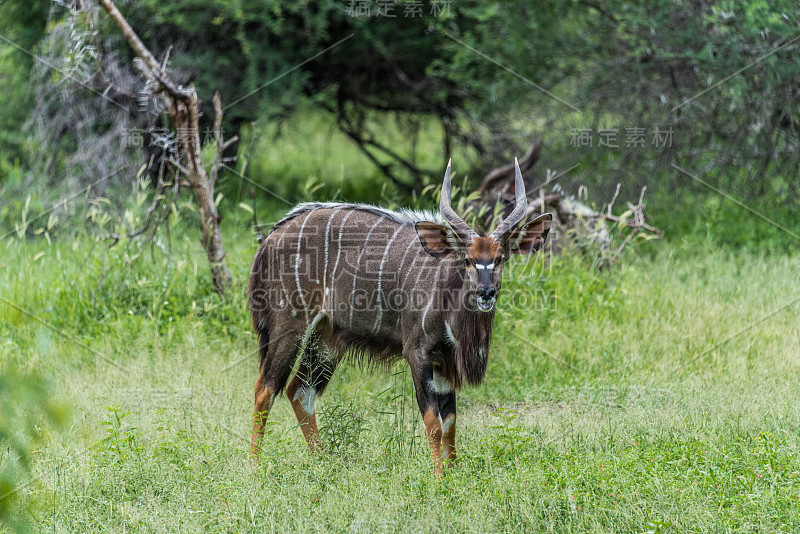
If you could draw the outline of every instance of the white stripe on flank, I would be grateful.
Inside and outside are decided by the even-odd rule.
[[[361,260],[367,248],[370,236],[376,227],[385,219],[382,215],[370,229],[366,235],[365,242],[357,259],[354,270],[353,284],[350,302],[350,308],[349,327],[352,328],[355,302],[355,292],[357,280],[357,275]]]
[[[301,225],[298,236],[297,245],[297,253],[295,265],[295,278],[300,299],[305,313],[306,323],[309,323],[309,310],[300,284],[299,273],[299,267],[301,260],[300,255],[301,245],[301,241],[305,225],[312,212],[309,212]]]
[[[355,211],[351,211],[344,217],[340,227],[339,236],[337,245],[337,257],[333,269],[331,273],[331,289],[332,287],[330,302],[330,316],[332,319],[334,312],[334,304],[333,300],[335,288],[335,273],[339,263],[341,252],[342,247],[341,243],[343,234],[343,229],[345,224],[348,219]]]
[[[286,234],[286,229],[284,228],[278,240],[278,242],[275,248],[275,254],[277,266],[277,275],[280,281],[281,289],[284,296],[281,300],[281,309],[285,300],[288,306],[291,304],[289,297],[289,295],[284,283],[282,264],[282,252],[281,243]]]
[[[424,272],[426,266],[429,259],[431,259],[431,256],[426,253],[425,254],[425,259],[422,264],[418,275],[414,285],[414,289],[418,288],[419,282],[421,277]],[[413,305],[413,294],[411,299],[410,304]],[[412,265],[413,267],[413,263],[412,261]]]
[[[379,267],[379,273],[377,285],[378,311],[373,329],[373,333],[377,333],[380,327],[380,322],[382,318],[382,294],[381,289],[383,268],[390,248],[394,240],[403,228],[401,225],[397,229],[390,240],[387,245]]]
[[[340,207],[334,210],[330,217],[326,227],[324,250],[325,260],[323,274],[323,299],[321,307],[321,310],[325,310],[325,301],[328,295],[327,284],[328,255],[329,249],[329,234],[331,225],[336,215],[342,208]]]
[[[440,261],[434,275],[433,285],[431,291],[431,295],[422,317],[422,325],[423,333],[427,338],[427,331],[426,333],[425,323],[426,317],[436,297],[437,293],[437,287],[438,279],[441,269],[445,262]]]
[[[407,256],[412,247],[419,237],[415,233],[412,238],[407,247],[403,255],[399,266],[397,272],[398,280],[400,280],[403,266],[405,262]],[[413,259],[412,262],[413,265]]]

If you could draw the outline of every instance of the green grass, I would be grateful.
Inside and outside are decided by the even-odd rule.
[[[226,227],[229,261],[236,278],[233,302],[221,305],[207,287],[207,268],[195,236],[176,228],[171,260],[157,249],[154,264],[149,251],[127,271],[121,249],[108,253],[100,286],[101,251],[87,242],[5,241],[0,252],[0,368],[37,373],[50,381],[49,397],[71,408],[71,421],[62,427],[38,426],[42,442],[13,504],[36,531],[47,532],[408,532],[648,532],[795,532],[800,530],[800,338],[797,303],[758,323],[762,318],[798,297],[799,256],[734,252],[705,243],[662,242],[652,254],[629,254],[610,278],[590,271],[580,259],[564,255],[546,269],[540,261],[513,260],[508,269],[486,381],[479,387],[465,389],[459,396],[459,460],[442,481],[435,481],[408,373],[402,364],[386,371],[365,371],[344,363],[317,405],[327,452],[311,457],[286,399],[279,399],[270,417],[261,465],[253,466],[248,458],[252,389],[257,373],[256,343],[249,326],[243,286],[255,246],[249,234]],[[538,295],[531,306],[514,307],[512,295],[526,289]]]

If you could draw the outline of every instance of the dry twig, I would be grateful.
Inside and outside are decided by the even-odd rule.
[[[144,44],[111,0],[98,0],[117,25],[131,47],[138,57],[134,61],[134,65],[148,81],[146,86],[154,95],[159,97],[169,112],[170,118],[181,147],[179,154],[186,164],[168,157],[168,162],[186,177],[195,197],[199,209],[203,236],[201,243],[206,251],[211,270],[215,290],[221,295],[226,295],[231,283],[231,274],[226,263],[219,223],[220,219],[214,200],[214,182],[209,176],[202,163],[199,124],[200,109],[198,97],[193,85],[179,86],[170,79],[162,66]],[[216,121],[221,123],[221,107],[218,94],[215,98],[215,107],[219,106]],[[217,148],[228,146],[217,134]]]

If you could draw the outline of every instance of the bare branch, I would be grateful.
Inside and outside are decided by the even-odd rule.
[[[190,177],[190,171],[178,162],[174,160],[171,158],[165,158],[165,161],[171,165],[177,170],[188,177],[189,175]]]
[[[180,141],[182,154],[186,167],[170,157],[166,161],[186,176],[194,193],[201,219],[202,241],[210,265],[214,288],[221,297],[227,295],[232,278],[225,260],[226,254],[223,248],[220,227],[220,219],[214,199],[214,186],[202,162],[199,122],[200,109],[198,97],[193,85],[179,87],[170,80],[162,67],[136,34],[111,0],[98,0],[118,26],[140,60],[133,62],[148,80],[148,84],[157,83],[156,91],[169,109],[170,119]],[[223,144],[218,133],[217,142],[218,150]],[[175,188],[179,188],[179,182],[176,176]],[[221,122],[221,110],[216,121]]]
[[[551,212],[555,215],[554,224],[564,230],[560,234],[562,240],[566,236],[582,250],[592,255],[594,263],[600,269],[611,269],[624,250],[636,237],[648,234],[652,237],[658,238],[662,237],[662,231],[647,223],[644,208],[644,196],[647,188],[642,188],[636,205],[626,203],[631,215],[623,217],[613,214],[613,208],[621,190],[621,184],[617,184],[611,201],[598,212],[577,198],[563,196],[560,191],[545,195],[544,188],[539,188],[539,195],[528,200],[527,217],[535,216],[545,212]],[[480,199],[471,203],[471,209],[478,214],[480,228],[489,228],[498,215],[497,206],[501,207],[499,216],[506,215],[512,206],[512,200],[500,192],[510,190],[511,173],[502,167],[491,172],[484,181],[484,185],[488,185]],[[612,242],[612,233],[604,221],[608,221],[618,226],[614,232],[622,241],[614,250],[610,249]],[[534,143],[526,156],[526,160],[535,153],[531,166],[538,157],[539,143]]]
[[[617,249],[614,254],[610,257],[608,261],[608,265],[609,269],[613,268],[616,261],[630,241],[639,233],[640,229],[637,228],[628,234],[623,242]]]
[[[663,232],[657,228],[650,225],[646,223],[636,224],[632,224],[629,222],[624,221],[620,217],[612,215],[610,216],[606,214],[599,215],[604,219],[617,223],[621,223],[626,226],[634,228],[638,226],[654,234],[659,237],[663,236]]]
[[[251,188],[251,192],[253,204],[253,224],[256,231],[257,235],[256,239],[258,243],[261,243],[264,234],[262,226],[258,223],[256,200],[256,192],[255,188]]]
[[[615,202],[619,193],[621,187],[621,183],[618,183],[614,194],[612,198],[607,207],[607,215],[610,216],[612,215],[612,209]]]
[[[155,77],[174,98],[186,98],[186,94],[173,84],[166,76],[160,65],[153,55],[131,27],[115,5],[111,0],[98,0],[111,17],[115,22],[133,50],[137,55],[145,64],[148,70],[152,73],[152,77]]]
[[[507,180],[513,179],[515,172],[515,168],[514,163],[510,163],[491,170],[484,178],[476,191],[481,196],[485,194],[489,191],[502,189]],[[540,158],[542,145],[541,141],[533,139],[530,146],[525,154],[519,160],[520,171],[525,172],[536,164]]]
[[[604,17],[616,25],[619,25],[619,20],[611,13],[604,9],[596,3],[585,0],[581,0],[579,3],[591,8],[595,10]]]
[[[213,132],[216,145],[215,153],[209,174],[209,178],[212,189],[216,182],[221,164],[222,164],[223,154],[226,149],[234,143],[238,141],[238,136],[234,136],[226,141],[223,141],[222,130],[221,126],[223,117],[223,109],[221,103],[220,91],[216,91],[213,98],[215,114],[215,119],[213,128]]]

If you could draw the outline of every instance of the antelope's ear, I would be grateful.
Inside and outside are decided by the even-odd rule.
[[[432,222],[424,221],[417,221],[415,226],[420,242],[425,251],[433,257],[443,259],[462,255],[463,248],[458,242],[452,231],[444,226]]]
[[[551,227],[552,215],[548,212],[523,225],[513,230],[509,236],[507,242],[507,246],[511,254],[532,254],[541,249],[544,245],[549,231]]]

